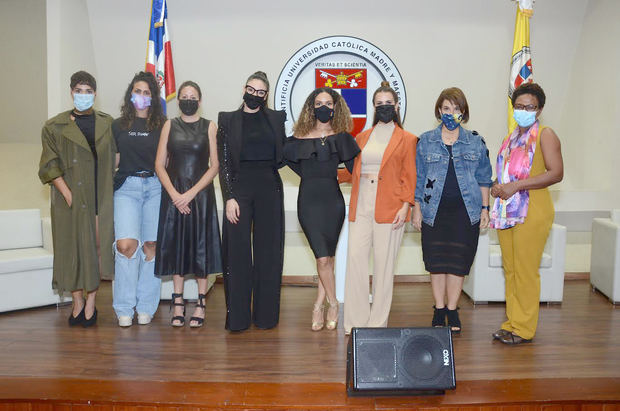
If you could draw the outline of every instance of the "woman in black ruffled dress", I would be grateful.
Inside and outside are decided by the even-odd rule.
[[[198,301],[194,312],[190,320],[190,328],[203,326],[205,314],[205,300],[207,288],[207,275],[222,272],[219,226],[216,210],[215,194],[212,182],[219,169],[216,139],[217,127],[213,122],[200,117],[197,111],[202,97],[199,86],[195,82],[187,81],[180,86],[177,97],[182,115],[166,122],[163,126],[156,157],[155,169],[163,187],[161,199],[155,265],[155,276],[173,275],[174,290],[171,303],[174,309],[171,325],[177,327],[185,325],[185,310],[183,297],[184,275],[191,274],[196,275],[198,286]]]
[[[319,277],[318,294],[314,306],[312,318],[312,330],[317,331],[322,329],[324,325],[331,330],[336,329],[338,317],[338,303],[335,292],[334,259],[338,238],[345,218],[345,203],[337,181],[337,171],[339,163],[344,163],[351,172],[353,165],[353,159],[361,152],[350,132],[353,125],[349,109],[343,98],[330,88],[319,88],[311,93],[304,104],[299,120],[294,127],[294,136],[287,140],[284,151],[284,155],[290,166],[301,178],[297,205],[299,221],[316,258]],[[327,296],[327,310],[326,320],[324,314],[324,303]]]

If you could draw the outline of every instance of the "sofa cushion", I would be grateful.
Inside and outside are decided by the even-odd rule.
[[[40,247],[34,248],[26,248],[10,250],[0,250],[0,274],[35,270],[49,268],[53,267],[53,254],[46,250]]]
[[[22,210],[0,210],[0,250],[14,249],[36,247],[42,247],[42,241],[40,209],[24,209]]]
[[[489,267],[502,267],[502,263],[501,250],[499,245],[491,245],[489,248]],[[550,268],[552,265],[552,259],[550,254],[544,252],[541,261],[540,268]]]

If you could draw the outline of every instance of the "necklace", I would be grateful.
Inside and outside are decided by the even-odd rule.
[[[321,145],[323,145],[324,147],[327,137],[327,136],[322,136],[320,137]]]

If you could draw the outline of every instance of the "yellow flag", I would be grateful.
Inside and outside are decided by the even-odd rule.
[[[520,0],[517,9],[510,73],[508,100],[508,133],[512,132],[517,125],[513,117],[513,109],[511,99],[512,94],[517,87],[523,83],[529,82],[533,82],[533,77],[530,46],[530,35],[529,20],[533,13],[531,6],[531,2]],[[523,7],[525,3],[529,3],[526,7],[530,8]]]

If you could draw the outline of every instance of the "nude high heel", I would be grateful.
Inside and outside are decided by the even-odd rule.
[[[313,310],[312,313],[313,313],[312,318],[312,328],[311,326],[312,331],[320,331],[324,326],[324,310],[325,306],[321,303],[322,304],[314,304]],[[319,321],[315,321],[315,316],[317,316],[320,315],[320,319]]]
[[[327,301],[328,310],[327,311],[327,316],[326,329],[330,330],[334,330],[337,328],[338,318],[339,308],[339,304],[337,300],[333,303],[329,302],[329,298]],[[335,309],[335,319],[330,321],[329,317],[334,318],[334,316],[330,316],[330,312],[332,314]]]

